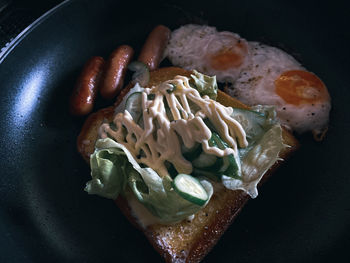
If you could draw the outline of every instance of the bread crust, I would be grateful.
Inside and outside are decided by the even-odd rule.
[[[199,262],[211,249],[217,242],[228,227],[233,221],[250,198],[246,193],[240,190],[233,191],[222,187],[214,192],[212,198],[205,208],[199,211],[191,222],[185,220],[179,223],[168,225],[164,225],[156,224],[143,228],[139,225],[124,197],[120,196],[115,201],[122,212],[134,226],[143,231],[145,235],[152,245],[167,262]],[[89,161],[90,154],[94,152],[94,145],[98,135],[97,131],[100,125],[105,121],[111,121],[114,113],[114,109],[122,100],[125,95],[132,86],[131,84],[124,88],[113,107],[108,107],[97,112],[88,117],[78,138],[77,144],[78,150],[86,161]],[[177,75],[189,76],[190,72],[179,68],[172,67],[168,68],[162,68],[151,72],[150,82],[148,86],[156,85],[166,80],[174,78]],[[299,146],[298,141],[285,129],[283,129],[283,137],[284,143],[289,146],[281,151],[279,157],[284,160],[288,158]],[[218,96],[217,100],[224,105],[245,108],[249,107],[218,90]],[[268,179],[283,161],[277,161],[267,172],[259,184],[259,186]]]

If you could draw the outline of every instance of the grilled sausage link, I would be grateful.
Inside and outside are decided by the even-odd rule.
[[[117,95],[118,95],[122,88],[123,87],[124,79],[127,69],[127,67],[133,57],[134,51],[131,46],[123,45],[113,51],[108,60],[105,72],[100,90],[102,97],[106,99],[113,99]]]
[[[159,65],[163,57],[163,54],[166,47],[170,38],[171,32],[168,27],[161,25],[157,25],[152,31],[149,35],[145,43],[142,48],[138,61],[140,61],[148,65],[150,70],[155,70]]]
[[[73,115],[80,116],[85,115],[91,112],[93,108],[94,103],[98,90],[100,80],[105,62],[103,58],[98,56],[96,56],[91,58],[86,62],[80,75],[78,79],[72,94],[70,98],[70,111]]]

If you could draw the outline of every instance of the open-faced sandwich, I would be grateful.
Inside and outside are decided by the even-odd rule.
[[[256,197],[258,183],[269,176],[272,169],[296,149],[298,141],[275,121],[275,112],[269,107],[248,108],[240,102],[217,90],[215,79],[198,73],[170,67],[156,70],[150,73],[149,83],[143,87],[138,84],[127,86],[119,96],[116,105],[96,112],[87,119],[78,140],[78,148],[83,157],[90,162],[92,179],[87,183],[86,191],[115,200],[125,215],[144,232],[156,250],[170,262],[195,262],[202,259],[219,238],[250,197]]]
[[[158,26],[153,30],[145,44],[137,61],[130,64],[134,52],[130,46],[121,46],[114,51],[106,64],[101,57],[95,57],[87,62],[71,99],[72,114],[81,115],[90,112],[99,85],[103,97],[108,99],[117,96],[114,104],[90,115],[85,122],[77,142],[78,150],[91,167],[91,178],[84,189],[90,194],[95,194],[114,200],[128,219],[145,234],[153,246],[167,262],[198,262],[209,252],[249,199],[257,197],[259,187],[283,161],[287,159],[299,146],[291,131],[302,132],[310,129],[323,138],[328,122],[330,100],[328,92],[322,81],[296,64],[291,58],[272,48],[258,46],[254,43],[249,43],[235,34],[227,32],[219,33],[210,27],[189,25],[171,33],[165,26]],[[265,89],[274,91],[274,106],[256,104],[248,99],[252,93],[257,99],[260,90],[262,95],[269,96]],[[311,114],[306,129],[298,124],[302,113],[310,109],[321,108],[318,123]],[[234,86],[225,86],[228,91],[252,105],[248,106],[218,89],[215,75]],[[188,43],[189,49],[183,51],[187,60],[180,59],[179,50],[188,42],[199,44],[202,40],[205,49],[195,48]],[[173,67],[157,68],[165,53],[172,62],[185,68]],[[122,84],[127,67],[135,72],[133,79],[125,88]],[[270,58],[269,67],[264,65],[255,77],[258,66],[257,62],[265,58]],[[296,126],[284,117],[293,114],[293,110],[298,112]],[[243,81],[249,74],[254,75],[250,80]],[[209,40],[214,35],[220,36],[218,40]],[[288,108],[288,115],[283,115],[284,108]],[[273,61],[279,62],[274,67]],[[278,96],[284,103],[279,103]]]

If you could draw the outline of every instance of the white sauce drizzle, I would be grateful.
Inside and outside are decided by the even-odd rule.
[[[248,145],[245,132],[240,124],[230,116],[233,110],[232,107],[226,107],[211,99],[207,96],[201,97],[198,91],[189,85],[189,78],[182,76],[177,76],[172,80],[166,81],[157,86],[151,88],[147,88],[142,92],[143,128],[136,123],[128,111],[116,115],[113,121],[117,130],[113,130],[108,123],[102,125],[99,132],[101,139],[110,136],[129,150],[138,163],[142,163],[156,171],[160,176],[164,176],[168,174],[165,161],[171,162],[179,173],[192,174],[192,164],[184,158],[181,152],[181,142],[188,148],[193,147],[196,143],[200,143],[204,152],[215,155],[220,157],[232,154],[238,155],[238,146],[243,148]],[[211,137],[211,131],[202,119],[208,118],[215,127],[221,137],[230,147],[223,150],[210,146],[208,141]],[[170,121],[166,112],[165,100],[169,106],[171,114]],[[190,108],[190,103],[195,104],[198,109],[196,112]],[[154,99],[149,98],[149,94],[154,94]]]

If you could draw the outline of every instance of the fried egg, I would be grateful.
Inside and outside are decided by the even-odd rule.
[[[220,32],[214,27],[190,24],[181,27],[173,31],[165,54],[174,65],[190,70],[194,69],[208,75],[216,75],[217,81],[229,83],[225,91],[247,105],[271,105],[275,106],[278,118],[283,125],[298,133],[303,133],[309,131],[313,132],[315,139],[322,139],[328,126],[329,114],[331,107],[331,100],[325,84],[314,74],[308,71],[290,55],[280,49],[255,42],[248,42],[237,34],[225,31]]]
[[[174,65],[190,70],[194,69],[208,75],[216,75],[217,80],[221,82],[229,82],[233,83],[237,78],[242,68],[246,67],[249,62],[249,53],[248,42],[237,34],[225,31],[219,32],[213,27],[199,25],[189,24],[179,28],[172,32],[171,38],[167,47],[165,54]]]
[[[241,70],[232,90],[228,90],[229,93],[246,104],[251,105],[263,104],[264,105],[274,105],[279,119],[281,123],[298,133],[309,131],[313,132],[315,139],[321,138],[327,129],[329,117],[329,112],[331,107],[330,96],[324,83],[314,74],[308,71],[297,62],[294,58],[278,48],[268,46],[255,42],[249,42],[249,47],[251,54],[250,64]]]

